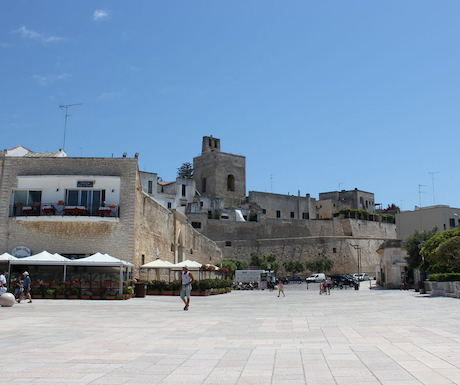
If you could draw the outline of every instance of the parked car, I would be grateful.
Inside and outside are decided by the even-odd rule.
[[[312,274],[312,275],[306,278],[306,282],[310,282],[308,283],[315,282],[320,282],[326,279],[326,277],[324,273],[315,273],[317,274]]]
[[[369,274],[365,273],[362,273],[358,274],[353,274],[353,278],[354,276],[357,280],[362,281],[370,280],[370,278]]]
[[[276,279],[284,284],[289,284],[289,282],[288,278],[282,277]]]
[[[302,283],[303,281],[302,277],[298,276],[291,276],[293,277],[289,277],[288,279],[290,283]]]
[[[353,286],[355,281],[354,280],[352,276],[345,274],[337,274],[335,275],[331,275],[331,277],[335,284],[336,285],[341,286],[339,285],[349,286]]]

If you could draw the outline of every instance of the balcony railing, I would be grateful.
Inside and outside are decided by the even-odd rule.
[[[76,206],[70,205],[65,205],[60,202],[58,203],[35,203],[34,205],[30,206],[20,204],[10,205],[9,216],[12,217],[22,217],[53,216],[80,216],[103,217],[119,217],[120,212],[119,205],[113,204],[103,206],[93,205],[80,205]]]

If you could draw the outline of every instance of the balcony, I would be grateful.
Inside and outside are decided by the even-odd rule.
[[[112,218],[119,218],[120,210],[119,205],[113,204],[103,206],[95,205],[80,205],[76,206],[70,205],[64,205],[62,201],[57,203],[35,203],[31,206],[18,203],[9,206],[9,216],[12,217],[89,217]]]

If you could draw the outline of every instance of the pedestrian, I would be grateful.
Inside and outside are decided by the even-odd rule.
[[[282,293],[284,298],[285,297],[284,288],[283,282],[281,281],[279,281],[278,290],[279,292],[278,296],[279,298]]]
[[[195,280],[194,279],[193,275],[189,272],[188,267],[189,266],[184,266],[181,278],[181,291],[180,296],[183,301],[185,305],[183,310],[186,311],[188,310],[190,302],[190,297],[192,285]]]
[[[330,294],[332,285],[332,279],[329,275],[327,278],[326,284],[327,282],[327,294],[331,295]]]
[[[31,280],[28,272],[26,270],[23,274],[24,278],[23,283],[23,293],[26,299],[28,299],[28,303],[32,303],[32,300],[30,292]]]
[[[22,299],[23,287],[23,283],[22,276],[23,275],[19,274],[16,280],[14,295],[17,302],[20,303]]]
[[[7,279],[6,281],[7,272],[5,271],[3,271],[1,275],[0,273],[0,295],[6,293],[7,289]]]

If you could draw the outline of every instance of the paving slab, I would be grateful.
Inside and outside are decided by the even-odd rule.
[[[412,291],[371,290],[364,284],[360,290],[332,290],[330,296],[319,296],[316,285],[285,285],[286,298],[278,298],[274,291],[236,291],[228,294],[206,297],[192,297],[190,311],[184,311],[179,298],[170,296],[153,296],[122,301],[35,300],[32,304],[22,303],[9,308],[0,308],[1,329],[0,346],[2,353],[2,383],[107,385],[112,384],[272,384],[368,384],[411,385],[460,384],[460,303],[458,299],[441,297],[433,298],[422,296]]]

